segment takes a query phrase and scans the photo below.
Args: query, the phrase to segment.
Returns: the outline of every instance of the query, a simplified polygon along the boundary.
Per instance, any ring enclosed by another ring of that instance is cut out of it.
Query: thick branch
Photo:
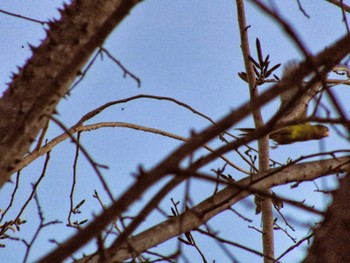
[[[319,228],[315,230],[315,238],[313,243],[304,262],[306,263],[327,262],[350,262],[349,243],[350,245],[350,204],[349,200],[350,184],[350,174],[348,173],[340,182],[339,189],[334,192],[333,197],[333,203],[326,212],[325,219],[319,227]]]
[[[57,104],[66,93],[73,80],[96,48],[101,45],[109,34],[140,0],[83,1],[77,0],[61,11],[62,18],[49,24],[50,28],[46,37],[38,48],[32,47],[33,55],[23,68],[19,69],[19,73],[13,76],[13,80],[0,102],[0,186],[9,180],[15,164],[19,162],[48,120],[48,116],[54,113]]]
[[[165,175],[176,171],[180,162],[187,156],[209,141],[222,133],[251,113],[255,109],[261,107],[282,93],[286,87],[293,85],[294,82],[299,82],[312,72],[312,69],[308,63],[304,62],[300,66],[293,74],[288,77],[284,78],[278,83],[263,93],[252,103],[247,103],[243,105],[223,118],[216,124],[195,135],[187,142],[181,146],[164,159],[161,163],[148,172],[141,171],[142,175],[138,179],[121,197],[99,215],[90,224],[44,258],[41,262],[51,262],[58,259],[62,260],[80,248],[103,230],[116,218],[122,213],[148,189]],[[350,52],[350,36],[345,36],[337,42],[314,58],[314,64],[318,67],[323,66],[327,69],[331,69],[345,56]],[[228,145],[232,149],[240,147],[244,142],[240,143]],[[215,156],[211,156],[207,161]],[[227,149],[223,147],[222,151]],[[200,164],[206,164],[204,161]]]
[[[236,1],[241,40],[241,46],[249,85],[250,95],[250,99],[253,103],[258,96],[258,92],[252,63],[249,58],[250,54],[248,35],[248,29],[245,18],[244,2],[241,0]],[[262,216],[263,230],[262,241],[263,239],[264,262],[271,262],[271,258],[274,258],[274,245],[273,224],[272,203],[269,198],[266,198],[256,205],[261,206]],[[258,140],[259,158],[259,170],[263,172],[269,168],[269,139],[267,135]],[[261,113],[261,109],[257,109],[252,113],[256,129],[264,126],[263,118]],[[272,192],[268,189],[266,189],[267,194]]]
[[[261,191],[274,186],[287,184],[293,182],[309,181],[323,176],[347,171],[350,167],[350,157],[343,157],[336,159],[330,159],[299,164],[294,165],[283,169],[279,168],[271,169],[263,173],[259,173],[254,176],[254,183],[250,176],[236,183],[241,187],[237,188],[229,186],[219,192],[213,196],[203,201],[199,204],[178,217],[167,220],[129,239],[123,247],[117,251],[109,249],[108,252],[113,255],[110,262],[121,262],[135,255],[135,251],[141,252],[151,248],[183,233],[188,232],[200,226],[215,216],[251,194],[251,191],[241,190],[249,186],[252,191],[252,189]],[[88,256],[76,262],[90,262],[88,263],[99,262],[98,255]]]

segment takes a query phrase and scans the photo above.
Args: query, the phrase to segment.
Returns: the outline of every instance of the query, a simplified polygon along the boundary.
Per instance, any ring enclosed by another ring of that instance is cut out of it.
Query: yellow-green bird
[[[271,139],[279,145],[291,144],[297,142],[307,141],[312,140],[319,140],[325,137],[329,136],[329,130],[327,126],[321,125],[312,125],[309,123],[304,123],[302,124],[292,125],[276,130],[269,134],[269,138]],[[238,129],[246,134],[245,135],[255,130],[248,128]]]
[[[303,124],[290,125],[273,131],[269,134],[269,138],[273,140],[277,145],[282,145],[305,141],[314,140],[318,140],[323,138],[329,136],[329,131],[328,127],[321,125],[312,125],[309,123],[301,123]],[[281,120],[284,121],[295,121],[306,118],[307,111],[307,107],[309,102],[319,91],[319,87],[316,86],[311,88],[307,93],[301,96],[290,106],[290,101],[297,97],[299,91],[302,87],[302,83],[300,86],[298,85],[291,87],[285,92],[281,94],[281,104],[280,109],[284,109],[286,107],[284,114]],[[298,67],[298,64],[294,61],[290,61],[285,67],[283,74],[285,76]],[[245,133],[242,135],[245,135],[255,130],[253,129],[237,129]]]

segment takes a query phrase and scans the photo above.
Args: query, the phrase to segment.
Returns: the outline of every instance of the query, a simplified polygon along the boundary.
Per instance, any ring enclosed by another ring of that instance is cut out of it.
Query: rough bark
[[[54,113],[57,103],[67,92],[70,85],[83,66],[97,47],[101,45],[108,35],[140,0],[125,0],[91,1],[75,0],[61,12],[62,18],[49,24],[50,28],[47,32],[47,36],[39,47],[33,49],[33,56],[19,72],[13,76],[13,80],[8,89],[0,100],[0,187],[8,180],[16,163],[21,160],[40,131],[45,125],[50,115]],[[243,113],[237,117],[232,113],[221,121],[222,127],[212,127],[198,135],[194,135],[191,140],[177,151],[180,157],[169,156],[164,163],[157,167],[148,174],[152,180],[145,186],[141,187],[142,191],[131,193],[127,192],[92,223],[71,239],[71,243],[67,243],[67,254],[71,254],[88,241],[100,231],[133,202],[156,180],[157,176],[167,174],[176,168],[181,159],[208,140],[212,138],[257,108],[271,100],[282,92],[283,85],[287,86],[294,81],[300,82],[303,78],[311,73],[308,63],[304,63],[301,67],[291,74],[269,92],[265,92],[254,106],[247,104],[240,108]],[[348,177],[343,180],[340,190],[335,194],[334,208],[329,211],[323,224],[317,233],[314,248],[305,262],[314,262],[311,256],[323,249],[322,245],[330,234],[331,236],[326,254],[332,255],[339,253],[338,259],[348,259],[346,252],[335,249],[333,244],[339,244],[346,248],[349,235],[344,229],[349,219],[346,192],[350,185]],[[164,226],[165,232],[174,236],[193,229],[224,209],[250,193],[242,191],[233,198],[232,188],[220,193],[223,199],[211,199],[205,203],[201,203],[196,210],[189,210],[188,215],[189,225],[184,224],[185,216],[178,217],[171,227]],[[341,60],[349,51],[350,39],[348,35],[315,58],[314,63],[317,67],[323,65],[325,71],[329,70]],[[140,246],[158,245],[161,241],[152,245],[147,234],[148,239],[139,241]],[[278,183],[270,180],[269,184],[261,185],[263,189]],[[138,188],[147,178],[135,183],[133,190]],[[75,239],[83,240],[79,246],[72,247]],[[118,251],[122,252],[131,253],[125,247]],[[323,167],[324,171],[330,172],[330,166]],[[333,256],[325,257],[334,263]],[[331,232],[336,225],[337,231]],[[322,165],[327,165],[326,161],[322,161]],[[335,219],[340,220],[336,224]],[[59,260],[56,256],[53,260]],[[169,224],[175,220],[165,223]],[[316,165],[311,168],[316,169]],[[86,235],[85,239],[81,237]]]
[[[350,204],[349,200],[350,186],[350,174],[348,173],[340,182],[340,186],[333,195],[334,201],[327,211],[324,220],[320,226],[315,232],[314,242],[308,252],[308,255],[303,262],[307,263],[311,263],[315,262],[319,263],[328,262],[350,262],[349,243],[350,245]]]
[[[97,47],[101,45],[109,34],[140,0],[133,0],[85,1],[77,0],[66,6],[60,12],[62,18],[58,21],[51,21],[45,38],[39,47],[31,47],[33,55],[27,62],[24,67],[20,68],[18,73],[13,75],[13,79],[0,101],[0,187],[8,181],[16,163],[18,163],[28,150],[30,146],[55,110],[57,104],[66,94],[72,82]]]
[[[213,196],[203,201],[196,206],[177,217],[172,218],[161,223],[129,239],[117,251],[112,247],[103,252],[111,257],[105,262],[122,262],[138,255],[135,251],[142,252],[181,234],[197,228],[215,216],[251,194],[251,192],[242,190],[249,186],[253,190],[258,190],[262,191],[273,186],[281,185],[293,182],[310,181],[323,176],[346,171],[350,168],[350,157],[337,158],[298,164],[287,167],[281,170],[280,168],[272,169],[263,173],[259,173],[254,176],[254,182],[251,181],[251,176],[236,182],[243,188],[238,188],[229,186],[219,192]],[[87,262],[92,263],[101,261],[98,251],[96,254],[82,258],[77,263]],[[331,262],[345,262],[343,261],[328,261]]]
[[[298,69],[289,76],[284,77],[275,85],[261,94],[254,102],[247,103],[239,107],[234,111],[224,117],[214,125],[191,137],[192,138],[168,155],[164,160],[148,172],[141,171],[137,181],[112,204],[99,215],[87,226],[69,239],[63,244],[48,255],[43,258],[41,262],[51,262],[58,257],[63,260],[80,248],[103,230],[109,224],[116,218],[122,214],[129,206],[141,197],[143,193],[162,177],[168,174],[176,173],[181,161],[200,147],[212,139],[231,127],[250,113],[257,108],[261,107],[268,102],[285,91],[286,87],[293,85],[292,83],[299,82],[314,71],[309,62],[303,62]],[[345,36],[327,49],[313,58],[313,63],[316,68],[323,66],[323,71],[329,72],[333,67],[350,52],[350,36]],[[191,172],[195,171],[229,151],[235,149],[243,144],[255,139],[258,139],[261,131],[268,133],[268,126],[264,130],[260,129],[245,137],[245,140],[238,140],[221,147],[214,153],[200,159],[188,168]],[[309,82],[318,81],[314,79]]]

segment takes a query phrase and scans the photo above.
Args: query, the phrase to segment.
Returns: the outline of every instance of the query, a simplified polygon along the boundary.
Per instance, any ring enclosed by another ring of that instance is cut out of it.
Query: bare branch
[[[38,48],[32,47],[33,56],[19,72],[14,76],[11,84],[0,101],[0,150],[1,154],[0,159],[0,185],[4,184],[9,178],[15,166],[27,151],[39,132],[46,124],[49,116],[53,114],[57,104],[65,94],[78,73],[96,48],[101,45],[109,34],[139,1],[135,0],[110,0],[101,2],[89,1],[74,1],[61,12],[62,17],[59,21],[49,22],[50,29],[47,33],[47,37]]]
[[[350,167],[350,157],[343,157],[336,159],[330,159],[298,164],[282,169],[280,168],[272,169],[263,173],[255,174],[253,183],[252,178],[248,177],[237,182],[242,188],[235,188],[230,185],[213,196],[203,201],[199,204],[191,209],[185,212],[179,217],[172,218],[147,230],[128,240],[126,245],[122,246],[118,251],[109,251],[113,256],[109,262],[122,261],[134,256],[130,253],[128,244],[133,247],[134,251],[144,251],[154,246],[180,234],[197,228],[201,225],[206,222],[219,213],[225,210],[251,194],[251,192],[241,190],[248,186],[255,189],[265,190],[269,187],[286,184],[293,182],[313,180],[321,176],[347,171]],[[98,255],[93,256],[89,256],[76,262],[98,262]]]

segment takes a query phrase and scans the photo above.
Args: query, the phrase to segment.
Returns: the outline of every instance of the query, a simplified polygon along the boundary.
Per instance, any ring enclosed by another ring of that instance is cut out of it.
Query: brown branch
[[[276,13],[276,10],[272,11],[264,4],[259,0],[255,0],[251,2],[253,3],[272,18],[280,25],[281,25],[284,30],[291,38],[295,43],[300,50],[302,51],[305,56],[305,58],[310,64],[313,60],[310,60],[310,53],[306,48],[306,46],[302,41],[295,31],[294,31],[289,23],[280,17],[280,15]]]
[[[251,253],[262,257],[265,256],[265,255],[258,251],[242,245],[236,242],[233,242],[229,240],[224,239],[219,237],[215,234],[205,231],[202,230],[198,228],[197,227],[196,231],[202,234],[209,236],[214,239],[222,243],[228,244],[246,251],[251,252]],[[274,258],[269,258],[272,259]]]
[[[166,175],[176,171],[180,162],[186,157],[206,143],[241,120],[257,108],[261,107],[285,91],[286,87],[290,86],[301,81],[313,71],[309,63],[304,62],[300,66],[289,78],[282,78],[280,82],[261,94],[254,102],[246,103],[220,120],[216,125],[211,126],[198,134],[194,134],[192,138],[181,146],[168,156],[158,165],[146,173],[142,170],[139,172],[142,174],[134,184],[130,186],[128,190],[122,194],[120,198],[98,216],[85,228],[80,231],[40,261],[43,262],[52,262],[52,260],[63,260],[80,248],[104,229],[112,221],[119,216],[147,190],[155,183]],[[314,58],[314,65],[318,67],[322,66],[326,69],[332,69],[345,56],[350,52],[350,36],[344,37]],[[236,143],[232,143],[229,148],[236,148],[242,144],[243,140],[238,143],[239,139]],[[211,161],[214,156],[211,157],[205,161]],[[201,162],[196,165],[201,168]]]
[[[341,1],[337,0],[327,0],[328,2],[333,4],[339,7],[343,10],[347,12],[350,12],[350,6],[346,4],[342,3],[344,2],[340,0]]]
[[[40,148],[32,152],[24,158],[21,162],[16,165],[16,172],[22,169],[39,157],[50,151],[58,144],[62,142],[68,138],[75,133],[83,132],[88,131],[104,128],[111,127],[109,128],[116,127],[127,128],[142,131],[161,135],[166,137],[171,138],[182,141],[188,141],[188,138],[171,133],[158,129],[143,126],[130,123],[120,122],[103,122],[99,123],[85,125],[75,125],[68,129],[67,131],[56,137]],[[219,157],[229,165],[237,170],[242,172],[246,174],[250,173],[231,162],[228,158],[224,156]],[[201,146],[211,152],[214,152],[214,149],[206,145]]]
[[[245,67],[247,73],[247,77],[249,85],[250,95],[250,99],[253,103],[258,96],[257,84],[256,81],[252,63],[248,57],[251,57],[250,53],[248,35],[248,28],[245,19],[244,0],[238,0],[236,1],[241,39],[241,44]],[[262,234],[264,257],[264,262],[272,262],[270,258],[274,258],[274,247],[273,224],[272,204],[271,199],[266,198],[256,205],[261,205],[263,228],[263,236]],[[269,167],[269,135],[262,137],[258,140],[259,162],[259,169],[261,172],[266,171]],[[252,112],[256,130],[265,125],[262,116],[260,107]],[[270,189],[266,189],[266,193],[270,193]],[[260,49],[260,44],[258,48]]]
[[[33,57],[29,59],[24,67],[19,69],[19,72],[12,77],[12,82],[0,100],[0,153],[0,186],[9,180],[15,166],[29,149],[31,144],[48,121],[48,117],[54,113],[57,104],[66,93],[75,78],[96,48],[102,45],[105,39],[139,1],[135,0],[112,0],[100,2],[92,1],[80,1],[76,0],[69,5],[65,5],[65,9],[60,11],[61,20],[50,22],[46,38],[39,47],[32,47]]]
[[[170,191],[183,181],[180,176],[175,176],[175,178],[170,181],[164,187],[157,191],[157,194],[153,196],[151,200],[140,212],[118,237],[112,245],[110,250],[112,253],[111,257],[113,257],[114,251],[118,251],[121,245],[125,244],[125,242],[128,242],[128,237],[132,235],[133,232],[146,217],[147,215],[151,213]],[[133,248],[131,244],[129,244],[129,249],[134,252],[136,257],[141,252]]]
[[[347,116],[347,114],[341,106],[338,101],[339,101],[335,96],[335,95],[332,90],[328,89],[327,88],[326,92],[328,96],[329,97],[331,102],[335,108],[341,118],[342,120],[343,118],[343,124],[348,133],[349,135],[350,133],[350,121]]]
[[[126,244],[121,247],[118,251],[108,251],[111,253],[117,252],[109,262],[120,262],[134,256],[131,254],[127,244],[129,244],[137,251],[144,251],[181,234],[197,228],[218,214],[250,195],[251,192],[241,190],[248,186],[257,190],[264,190],[273,186],[288,184],[292,182],[309,181],[327,175],[347,171],[350,167],[350,157],[343,157],[335,159],[329,159],[298,164],[280,170],[280,168],[272,169],[263,173],[255,174],[253,183],[251,177],[247,177],[237,182],[240,188],[236,188],[229,186],[190,209],[185,212],[178,217],[172,218],[161,223],[129,239]],[[98,262],[98,255],[88,256],[77,261],[78,263],[85,262]]]
[[[320,225],[314,232],[314,239],[313,243],[308,251],[308,255],[303,262],[311,263],[316,262],[350,262],[350,254],[348,250],[348,245],[350,241],[350,230],[348,225],[350,218],[350,204],[349,200],[350,182],[350,172],[340,180],[340,186],[333,194],[333,201],[329,208],[328,208],[323,221]]]
[[[136,81],[137,83],[138,88],[142,87],[141,86],[141,81],[136,75],[131,72],[118,60],[106,49],[103,46],[102,48],[101,46],[100,51],[106,53],[106,55],[122,69],[124,73],[124,77],[126,77],[128,75]]]
[[[72,224],[71,219],[72,215],[75,211],[74,204],[74,193],[76,185],[77,177],[77,166],[79,155],[80,136],[81,134],[82,133],[78,132],[77,137],[77,141],[75,153],[75,156],[73,164],[73,173],[71,187],[69,199],[70,201],[70,207],[69,212],[67,218],[67,223],[69,226],[76,227]],[[69,137],[68,134],[69,133],[63,133],[67,135],[67,139]]]
[[[115,201],[114,200],[112,193],[107,184],[101,172],[100,173],[99,165],[95,162],[87,151],[74,137],[69,131],[60,121],[55,118],[51,116],[51,120],[55,122],[61,129],[65,131],[65,132],[69,137],[76,145],[86,158],[92,167],[100,181],[104,189],[109,197],[111,201]]]

